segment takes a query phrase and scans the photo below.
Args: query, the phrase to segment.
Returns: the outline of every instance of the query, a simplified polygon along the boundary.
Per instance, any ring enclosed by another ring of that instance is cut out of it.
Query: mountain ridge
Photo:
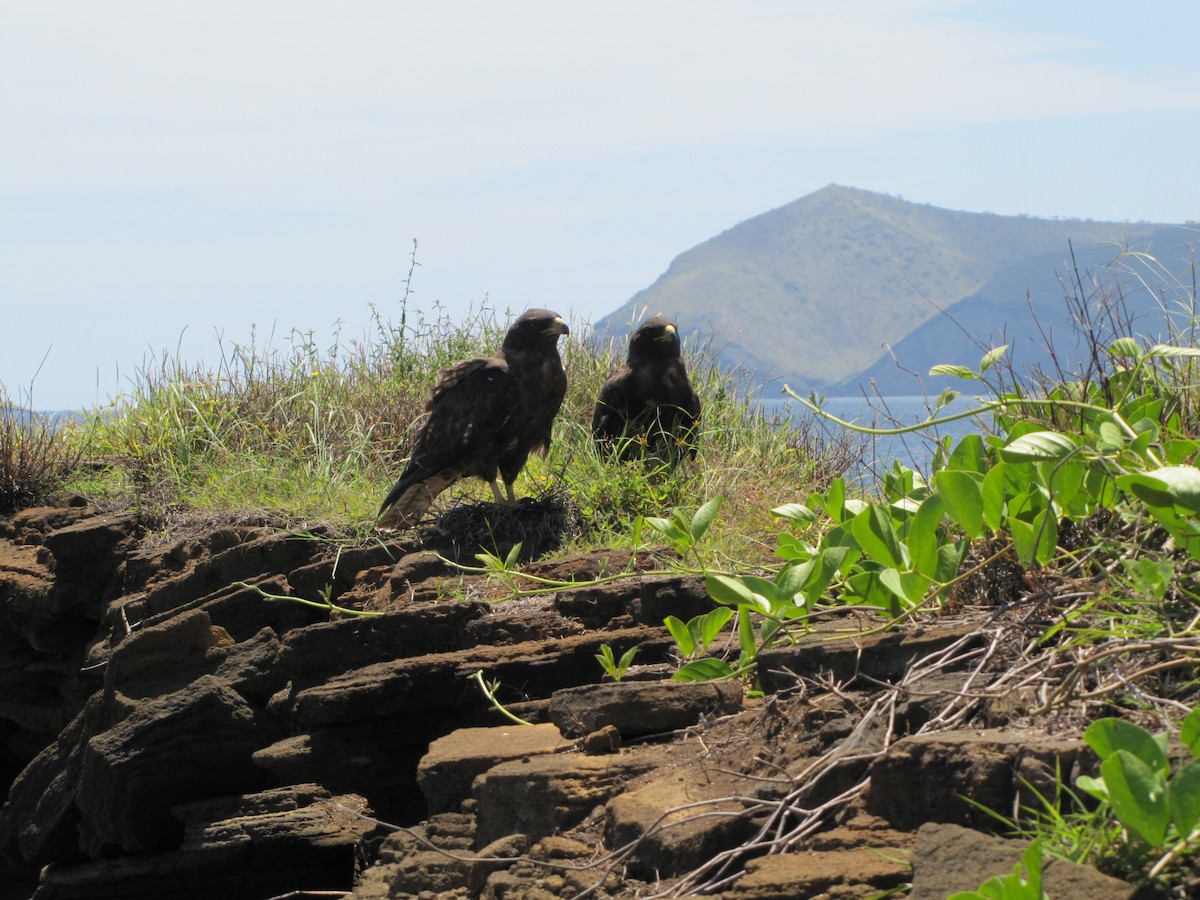
[[[1012,324],[1007,319],[988,322],[987,307],[1001,300],[1007,316],[1036,287],[1039,315],[1050,315],[1052,301],[1061,304],[1062,292],[1044,302],[1048,284],[1057,285],[1057,272],[1046,268],[1057,253],[1065,265],[1073,249],[1089,267],[1117,257],[1117,246],[1165,241],[1177,231],[1181,245],[1197,234],[1166,223],[1089,222],[949,210],[879,193],[833,184],[742,222],[676,256],[655,282],[596,323],[597,332],[622,338],[643,314],[665,313],[677,319],[685,333],[713,334],[717,354],[724,364],[785,381],[798,390],[853,390],[858,380],[884,377],[895,347],[917,350],[930,342],[913,335],[928,326],[944,341],[943,312],[969,309],[974,326]],[[918,371],[944,359],[913,358],[900,363]],[[953,342],[975,349],[964,336]],[[1006,273],[1003,287],[996,280]]]

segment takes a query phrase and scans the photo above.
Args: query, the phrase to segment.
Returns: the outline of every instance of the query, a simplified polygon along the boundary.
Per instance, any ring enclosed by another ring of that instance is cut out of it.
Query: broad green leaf
[[[1084,740],[1103,761],[1121,749],[1130,753],[1156,772],[1168,773],[1169,763],[1161,741],[1139,726],[1115,716],[1095,720],[1085,731]]]
[[[1007,522],[1019,563],[1024,568],[1032,567],[1036,558],[1037,550],[1037,536],[1033,524],[1022,519],[1010,518]]]
[[[1036,516],[1032,524],[1035,537],[1034,558],[1039,565],[1047,565],[1057,554],[1057,535],[1058,527],[1057,518],[1052,509],[1047,509]]]
[[[803,523],[811,523],[817,521],[817,517],[808,506],[798,503],[789,503],[774,508],[770,510],[770,514],[779,517]]]
[[[868,501],[858,498],[846,498],[844,505],[844,515],[847,520],[852,518],[860,513],[870,505]]]
[[[1169,802],[1171,810],[1171,818],[1181,836],[1190,835],[1200,821],[1200,761],[1194,761],[1176,772],[1169,782]]]
[[[1138,417],[1132,422],[1131,427],[1135,434],[1139,436],[1148,435],[1151,440],[1157,442],[1161,431],[1157,419],[1142,415]]]
[[[1099,423],[1097,430],[1099,439],[1097,445],[1100,450],[1117,451],[1123,448],[1126,442],[1125,432],[1111,420],[1106,420]]]
[[[616,666],[611,646],[606,643],[600,646],[600,651],[594,655],[597,660],[606,673],[612,674],[615,672]]]
[[[833,480],[825,494],[815,494],[811,496],[809,501],[810,505],[820,505],[835,522],[843,522],[845,518],[844,504],[845,500],[845,483],[841,477]]]
[[[1175,577],[1175,566],[1171,560],[1157,560],[1141,558],[1122,559],[1122,568],[1134,590],[1158,602],[1164,599]]]
[[[1146,355],[1157,357],[1195,357],[1200,356],[1200,348],[1177,346],[1162,344],[1156,344],[1147,351]]]
[[[1136,339],[1129,337],[1121,337],[1108,346],[1108,352],[1114,356],[1136,359],[1142,357],[1142,350]]]
[[[759,576],[751,575],[739,576],[738,580],[749,589],[757,600],[756,606],[760,611],[768,613],[773,612],[780,604],[782,599],[778,595],[775,583]]]
[[[764,648],[769,646],[774,635],[784,626],[784,619],[764,619],[760,627],[761,639],[761,647]]]
[[[1178,438],[1165,440],[1163,444],[1164,461],[1171,465],[1178,465],[1200,453],[1200,440]]]
[[[512,571],[518,569],[519,565],[519,559],[522,548],[522,543],[518,541],[511,549],[505,560],[504,565],[505,571]]]
[[[1146,430],[1138,433],[1136,437],[1129,443],[1129,450],[1134,453],[1153,464],[1157,464],[1157,460],[1150,459],[1147,454],[1151,444],[1157,441],[1157,430]]]
[[[1056,466],[1049,477],[1049,484],[1054,502],[1062,515],[1075,515],[1081,518],[1093,510],[1088,498],[1079,496],[1088,470],[1086,466],[1068,462]]]
[[[1098,800],[1107,803],[1109,802],[1109,793],[1103,778],[1081,775],[1076,778],[1076,786]]]
[[[846,526],[836,526],[829,529],[821,540],[821,552],[828,550],[835,550],[843,554],[841,561],[838,565],[838,570],[843,576],[849,573],[853,565],[863,556],[863,548],[858,546],[858,541],[854,540],[854,536]]]
[[[1034,840],[1023,856],[1022,861],[1027,874],[1026,885],[1028,887],[1030,900],[1044,900],[1046,895],[1043,889],[1043,866],[1041,840]]]
[[[970,541],[962,540],[952,543],[941,544],[938,549],[938,560],[936,569],[933,575],[934,580],[940,584],[945,584],[957,577],[962,565],[963,560],[970,546]]]
[[[984,477],[981,488],[982,518],[985,525],[993,532],[999,531],[1003,522],[1007,492],[1007,473],[1010,467],[1008,463],[1001,461],[991,468]]]
[[[1170,812],[1166,780],[1160,771],[1156,771],[1128,750],[1119,749],[1101,764],[1101,773],[1109,792],[1109,800],[1118,821],[1152,847],[1158,847],[1164,842],[1170,823]]]
[[[844,562],[850,555],[849,547],[829,547],[822,549],[817,560],[817,564],[804,586],[804,595],[806,599],[806,606],[811,609],[820,599],[823,594],[839,571]]]
[[[946,900],[1007,900],[1006,889],[1000,877],[994,877],[983,883],[979,890],[959,891],[948,896]]]
[[[694,638],[688,626],[681,620],[674,616],[667,616],[664,620],[664,624],[678,646],[680,653],[685,658],[693,654],[696,647]]]
[[[1194,559],[1200,560],[1200,522],[1194,514],[1174,504],[1168,503],[1160,505],[1153,500],[1157,495],[1152,494],[1148,497],[1139,495],[1150,513],[1174,538],[1177,548],[1184,550]],[[1134,476],[1119,476],[1119,481]]]
[[[983,511],[982,496],[979,482],[970,473],[960,470],[945,469],[934,474],[934,486],[945,503],[949,517],[963,528],[967,535],[972,538],[980,538],[983,533]]]
[[[776,598],[783,604],[794,605],[796,595],[800,593],[811,575],[817,561],[813,560],[814,565],[807,568],[796,566],[785,567],[776,575],[775,582]]]
[[[1182,721],[1180,728],[1179,738],[1188,748],[1194,757],[1200,758],[1200,706],[1196,706]]]
[[[982,475],[988,467],[987,455],[982,437],[975,433],[968,433],[962,437],[952,450],[947,460],[946,468],[951,469],[963,470]]]
[[[1111,508],[1117,501],[1119,495],[1116,480],[1103,468],[1097,466],[1088,468],[1085,477],[1085,493],[1093,500],[1094,506]]]
[[[886,587],[880,580],[880,572],[875,570],[866,570],[855,573],[845,581],[846,590],[843,596],[845,602],[877,607],[894,616],[900,615],[903,609],[895,593]]]
[[[698,625],[697,631],[701,647],[706,648],[717,636],[725,625],[734,614],[731,608],[722,606],[696,618]]]
[[[674,680],[682,682],[694,682],[718,680],[732,676],[735,671],[729,664],[716,658],[707,657],[690,662],[683,666],[672,676]]]
[[[950,364],[939,364],[933,366],[929,371],[929,375],[933,376],[938,375],[944,375],[962,378],[972,380],[978,380],[977,374],[967,367],[962,365]]]
[[[738,620],[737,625],[741,653],[739,662],[742,667],[748,666],[755,659],[757,648],[753,622],[748,607],[744,606],[738,608]]]
[[[769,612],[769,607],[760,598],[756,598],[752,590],[744,584],[741,580],[722,575],[716,575],[711,574],[705,576],[706,591],[713,600],[723,605],[732,606],[749,606],[761,612]]]
[[[935,410],[939,411],[950,405],[960,396],[960,392],[947,387],[939,395],[936,399],[934,406]]]
[[[892,503],[901,503],[905,500],[916,499],[915,495],[917,491],[918,483],[917,473],[903,465],[899,460],[894,460],[891,469],[884,473],[883,480],[884,493]]]
[[[979,368],[980,374],[987,372],[998,360],[1002,358],[1008,349],[1008,345],[1002,345],[988,351],[981,359]]]
[[[906,541],[912,566],[916,571],[933,578],[937,570],[938,554],[938,530],[945,513],[945,503],[939,494],[932,494],[923,501],[910,522],[906,537]]]
[[[723,501],[722,497],[718,496],[711,499],[701,506],[692,517],[689,530],[693,541],[698,543],[711,525]]]
[[[873,504],[853,518],[851,525],[851,531],[859,545],[868,556],[884,565],[900,568],[908,568],[908,554],[896,531],[895,526],[886,508]]]
[[[690,544],[691,540],[690,535],[673,520],[660,517],[646,517],[642,520],[652,529],[662,535],[671,543],[678,546]]]
[[[1030,460],[1060,459],[1069,455],[1077,449],[1076,445],[1069,437],[1053,431],[1039,431],[1016,438],[1000,449],[1001,458],[1011,462],[1018,462]]]
[[[1045,490],[1036,481],[1030,483],[1028,490],[1023,490],[1009,496],[1006,506],[1006,521],[1010,523],[1012,519],[1018,518],[1031,523],[1035,516],[1047,507],[1048,499]]]
[[[1192,512],[1200,512],[1200,469],[1189,465],[1164,466],[1145,472],[1120,476],[1117,480],[1119,487],[1135,494],[1144,502],[1153,506],[1178,505]]]
[[[788,532],[779,532],[776,537],[776,555],[780,558],[787,561],[806,560],[812,557],[816,548],[792,534]]]
[[[901,572],[889,567],[879,572],[879,579],[882,585],[892,592],[905,607],[911,607],[921,602],[931,583],[930,579],[914,572]]]

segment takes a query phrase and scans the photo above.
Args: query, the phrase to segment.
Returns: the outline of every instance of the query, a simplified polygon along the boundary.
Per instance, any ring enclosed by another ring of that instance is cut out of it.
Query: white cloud
[[[1116,71],[1058,57],[1092,46],[1080,37],[1001,30],[952,16],[955,7],[931,2],[627,2],[193,2],[40,0],[7,4],[3,14],[0,120],[7,136],[0,186],[25,188],[268,185],[307,175],[332,173],[339,182],[367,172],[417,178],[457,178],[519,166],[627,157],[633,152],[770,142],[837,144],[923,127],[1197,104],[1195,92]]]
[[[1147,8],[1132,28],[1114,0],[1050,4],[1028,0],[464,0],[6,0],[0,4],[0,294],[6,302],[6,333],[34,336],[0,352],[0,383],[24,384],[51,340],[64,396],[112,359],[138,362],[147,344],[170,346],[185,325],[191,334],[246,333],[250,322],[319,327],[399,293],[411,237],[421,238],[418,298],[466,305],[489,291],[499,306],[529,302],[602,314],[654,279],[676,253],[747,217],[833,181],[963,208],[1042,214],[1172,216],[1190,193],[1192,135],[1129,132],[1129,113],[1146,129],[1197,119],[1199,67],[1185,36],[1200,28],[1195,1]],[[1154,118],[1154,110],[1190,110],[1187,116]],[[1074,136],[1063,117],[1094,129]]]

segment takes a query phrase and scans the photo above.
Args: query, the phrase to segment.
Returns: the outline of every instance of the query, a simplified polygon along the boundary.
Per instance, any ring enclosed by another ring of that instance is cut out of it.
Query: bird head
[[[510,326],[503,343],[505,349],[518,349],[555,344],[560,335],[570,335],[570,330],[562,316],[550,310],[542,309],[530,309],[525,312]]]
[[[669,357],[678,356],[680,351],[680,338],[677,326],[664,316],[655,316],[643,322],[633,335],[630,342],[630,357]]]

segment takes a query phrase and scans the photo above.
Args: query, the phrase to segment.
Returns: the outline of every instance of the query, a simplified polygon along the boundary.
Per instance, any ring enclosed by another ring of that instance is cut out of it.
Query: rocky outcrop
[[[966,621],[845,638],[850,621],[760,657],[760,694],[747,698],[735,683],[684,684],[666,680],[673,645],[662,618],[688,618],[712,608],[699,577],[650,572],[662,562],[646,554],[598,553],[527,564],[524,570],[566,584],[556,591],[522,593],[513,578],[464,573],[424,546],[380,545],[350,549],[254,524],[215,524],[167,544],[142,540],[135,520],[77,505],[26,511],[0,523],[0,761],[5,792],[0,818],[0,881],[12,897],[275,897],[294,891],[339,891],[358,898],[445,896],[515,897],[633,896],[653,885],[739,897],[862,896],[921,878],[926,823],[988,828],[964,795],[1001,811],[1056,772],[1093,764],[1081,741],[1010,728],[963,689],[984,638]],[[607,643],[617,655],[637,645],[640,670],[619,684],[603,684],[595,655]],[[494,687],[496,704],[480,691],[479,676]]]

